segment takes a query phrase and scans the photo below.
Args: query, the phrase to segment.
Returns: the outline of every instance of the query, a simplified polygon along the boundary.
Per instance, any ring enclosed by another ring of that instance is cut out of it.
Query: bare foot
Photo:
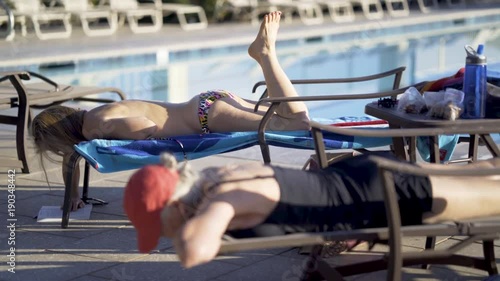
[[[265,16],[261,24],[259,32],[256,37],[256,38],[249,47],[248,50],[249,55],[253,58],[258,62],[260,62],[260,60],[263,56],[267,56],[275,53],[275,44],[277,37],[281,15],[281,11],[277,11],[269,13]]]

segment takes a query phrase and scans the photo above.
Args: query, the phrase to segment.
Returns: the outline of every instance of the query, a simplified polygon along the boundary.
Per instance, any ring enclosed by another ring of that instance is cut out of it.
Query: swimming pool
[[[476,28],[467,29],[463,24],[454,22],[435,26],[435,32],[422,37],[423,26],[389,26],[368,32],[364,31],[342,35],[316,37],[312,36],[302,40],[294,40],[290,39],[278,42],[279,59],[289,77],[293,79],[352,77],[373,74],[401,66],[407,66],[401,85],[406,85],[451,75],[465,64],[465,54],[463,46],[484,38],[489,66],[500,70],[500,39],[498,34],[482,35],[483,30]],[[260,94],[250,93],[254,83],[263,79],[259,66],[247,54],[245,44],[215,48],[171,51],[161,50],[149,53],[104,58],[80,60],[74,63],[57,67],[29,66],[29,69],[44,74],[61,83],[118,87],[124,91],[129,99],[142,99],[181,102],[203,91],[213,89],[226,89],[244,98],[257,99]],[[296,86],[300,95],[317,95],[384,91],[391,87],[392,81],[386,79],[379,82],[371,82],[352,85],[306,85]],[[325,103],[316,102],[308,104],[312,117],[333,117],[351,115],[363,115],[364,101],[341,101]]]

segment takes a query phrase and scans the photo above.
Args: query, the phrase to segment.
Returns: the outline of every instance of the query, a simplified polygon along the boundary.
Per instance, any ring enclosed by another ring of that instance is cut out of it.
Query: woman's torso
[[[156,132],[149,137],[156,138],[162,138],[183,135],[201,133],[201,127],[197,115],[198,97],[195,97],[188,101],[183,103],[167,103],[155,101],[127,100],[101,106],[93,109],[86,113],[86,120],[91,120],[90,124],[84,123],[84,126],[98,126],[99,122],[105,123],[108,120],[116,118],[144,117],[152,121],[157,127]]]

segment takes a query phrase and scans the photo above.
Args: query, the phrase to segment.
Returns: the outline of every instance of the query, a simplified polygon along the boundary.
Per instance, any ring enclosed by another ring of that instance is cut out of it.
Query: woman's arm
[[[206,208],[200,210],[196,216],[187,221],[174,240],[174,245],[176,252],[180,259],[182,265],[187,268],[202,264],[212,260],[217,254],[220,248],[221,238],[225,232],[230,222],[234,216],[235,212],[233,205],[225,201],[217,201],[209,203]]]
[[[212,194],[209,189],[204,192],[205,198],[195,211],[195,215],[183,225],[173,242],[182,264],[186,267],[192,267],[210,261],[215,257],[219,250],[222,236],[229,229],[242,229],[254,227],[266,219],[275,207],[280,197],[279,185],[273,176],[273,171],[268,167],[260,164],[252,166],[237,166],[230,168],[220,168],[213,172],[222,172],[226,176],[222,179],[213,174],[215,182],[208,181],[208,185],[212,185],[216,182],[220,182]]]

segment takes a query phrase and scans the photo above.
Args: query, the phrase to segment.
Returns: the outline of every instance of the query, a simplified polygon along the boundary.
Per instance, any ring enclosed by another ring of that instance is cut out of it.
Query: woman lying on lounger
[[[182,265],[189,268],[212,260],[218,252],[223,234],[227,232],[236,237],[245,237],[279,235],[300,232],[329,231],[341,229],[354,229],[387,226],[385,213],[383,189],[376,162],[369,155],[365,154],[337,162],[325,170],[309,171],[276,167],[256,163],[229,167],[209,168],[201,172],[198,178],[184,165],[177,170],[174,156],[167,154],[162,156],[163,165],[152,165],[144,167],[132,175],[126,187],[124,197],[124,210],[137,230],[139,251],[148,252],[155,248],[161,236],[171,238]],[[500,181],[498,177],[476,178],[432,176],[418,176],[393,172],[402,225],[416,225],[451,220],[466,219],[500,214]],[[468,165],[464,169],[500,168],[500,157]],[[443,165],[434,169],[449,169],[453,167]]]
[[[42,112],[34,118],[32,126],[35,143],[41,154],[46,155],[47,150],[64,157],[70,155],[73,151],[73,146],[83,141],[99,138],[106,139],[136,139],[159,138],[192,134],[203,134],[213,132],[256,131],[266,109],[265,105],[259,112],[254,112],[255,102],[242,99],[233,94],[223,90],[204,92],[184,103],[176,104],[149,101],[127,100],[101,106],[88,111],[78,110],[72,108],[61,106],[52,107]],[[281,12],[273,12],[265,16],[255,40],[249,47],[248,51],[250,56],[258,62],[262,69],[268,91],[270,97],[288,97],[297,96],[296,91],[278,62],[275,47]],[[304,103],[300,102],[282,104],[277,110],[268,127],[274,130],[295,130],[308,129],[308,112]],[[73,189],[72,211],[83,206],[77,190]]]

